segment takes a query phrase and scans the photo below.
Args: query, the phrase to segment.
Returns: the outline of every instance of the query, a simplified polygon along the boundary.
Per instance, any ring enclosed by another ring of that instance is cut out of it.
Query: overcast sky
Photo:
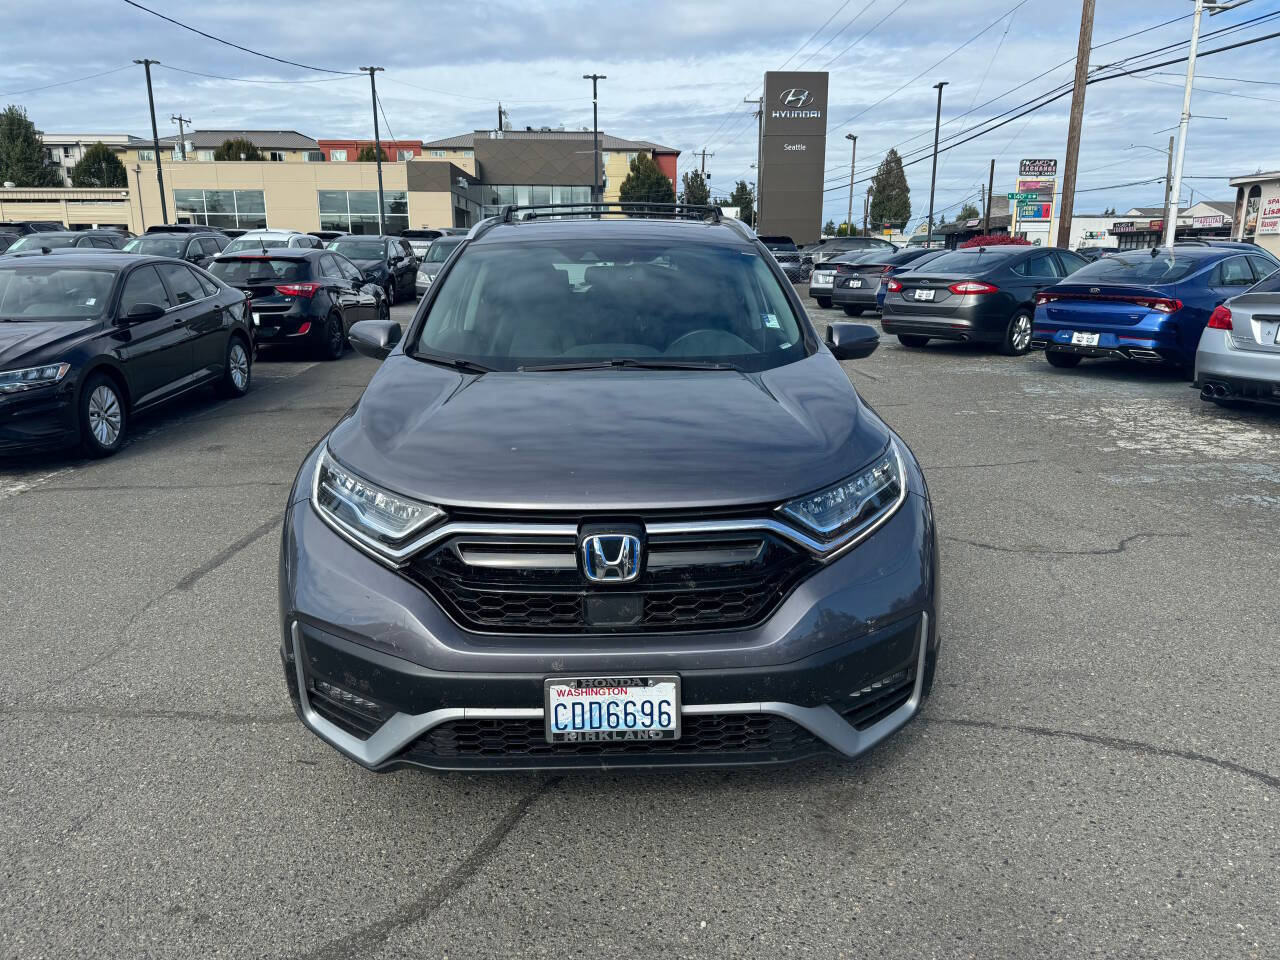
[[[754,177],[755,123],[743,98],[758,96],[763,72],[781,67],[830,71],[826,217],[842,220],[848,199],[848,131],[858,135],[858,177],[869,174],[890,146],[906,152],[931,145],[936,82],[947,80],[942,110],[943,138],[1071,80],[1070,62],[1014,91],[1010,89],[1075,56],[1080,10],[1076,0],[955,0],[833,0],[770,4],[725,0],[648,0],[565,2],[488,0],[476,4],[363,0],[359,3],[141,0],[145,5],[212,34],[276,57],[339,71],[380,64],[379,89],[392,135],[402,139],[433,139],[495,125],[499,99],[515,125],[590,126],[590,72],[601,72],[600,129],[679,148],[682,172],[699,162],[691,153],[706,147],[714,191]],[[295,129],[315,137],[372,137],[368,81],[275,63],[196,35],[116,0],[5,4],[0,103],[20,103],[45,131],[150,133],[144,80],[133,58],[154,57],[156,110],[162,136],[177,131],[169,117],[180,112],[201,128]],[[1185,170],[1196,199],[1234,199],[1225,177],[1280,167],[1280,38],[1201,60],[1189,142]],[[1163,149],[1180,112],[1184,63],[1136,78],[1121,78],[1088,87],[1076,212],[1161,203],[1162,183],[1112,186],[1164,176],[1164,156],[1130,143]],[[986,181],[989,159],[996,157],[996,195],[1011,191],[1019,157],[1063,157],[1070,96],[941,156],[936,207],[950,218]],[[1191,0],[1098,0],[1094,46],[1190,13]],[[1234,11],[1203,19],[1206,34],[1272,13],[1275,17],[1201,44],[1203,50],[1280,30],[1280,0],[1255,0]],[[1092,51],[1093,67],[1189,39],[1191,20],[1187,18]],[[927,211],[930,162],[907,167],[914,218]],[[246,83],[200,77],[168,68],[239,78],[306,83]],[[128,66],[104,77],[38,90],[33,88]],[[1182,45],[1159,57],[1167,60],[1186,52]],[[862,185],[855,197],[855,219],[860,218]]]

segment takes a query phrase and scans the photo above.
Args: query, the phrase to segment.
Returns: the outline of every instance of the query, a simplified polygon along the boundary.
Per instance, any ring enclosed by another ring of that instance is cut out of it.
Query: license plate
[[[1096,333],[1089,333],[1073,332],[1071,341],[1073,345],[1090,346],[1098,346],[1100,335]]]
[[[548,743],[617,742],[643,742],[673,740],[680,738],[680,684],[678,676],[653,676],[649,677],[611,677],[547,678],[544,683],[545,731]]]
[[[845,286],[851,288],[860,288],[862,285],[862,280],[859,278],[853,278],[846,281]]]
[[[921,301],[930,301],[934,300],[936,291],[931,289],[918,289],[914,291],[914,299]]]

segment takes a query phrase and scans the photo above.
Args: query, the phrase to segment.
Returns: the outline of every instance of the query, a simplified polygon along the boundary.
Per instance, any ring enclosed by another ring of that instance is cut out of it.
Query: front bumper
[[[482,634],[460,628],[420,587],[350,546],[318,518],[307,500],[296,502],[287,513],[280,572],[282,655],[289,691],[301,719],[318,737],[372,770],[412,765],[443,769],[605,768],[619,766],[715,766],[785,762],[832,751],[851,757],[869,748],[913,718],[930,688],[939,643],[936,538],[928,502],[915,492],[875,534],[798,584],[767,620],[752,628],[684,633],[602,635]],[[555,676],[639,676],[674,674],[681,677],[681,702],[687,737],[664,743],[551,745],[541,738],[543,679]],[[334,685],[379,706],[375,719],[347,716],[318,690],[319,681]]]
[[[17,394],[0,395],[0,455],[62,447],[76,442],[79,437],[79,428],[75,386],[68,381],[54,386],[41,388]]]

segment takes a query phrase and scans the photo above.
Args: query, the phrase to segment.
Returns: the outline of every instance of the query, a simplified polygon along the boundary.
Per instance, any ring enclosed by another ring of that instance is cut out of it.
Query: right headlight
[[[882,521],[895,511],[905,498],[906,482],[904,465],[896,443],[892,440],[884,452],[870,464],[844,480],[818,491],[790,501],[779,508],[779,512],[808,531],[827,541],[847,537]]]
[[[405,540],[419,530],[443,516],[444,511],[433,505],[395,494],[360,476],[339,463],[325,450],[318,461],[313,484],[313,505],[322,518],[341,532],[391,562],[397,561]]]

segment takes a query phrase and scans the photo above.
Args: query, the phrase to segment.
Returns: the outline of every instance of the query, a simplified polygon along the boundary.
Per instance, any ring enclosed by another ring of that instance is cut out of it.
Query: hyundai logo
[[[583,537],[580,544],[583,572],[589,581],[600,583],[626,583],[638,579],[641,567],[641,542],[639,537],[627,534],[594,534]]]
[[[792,88],[781,92],[779,96],[779,101],[785,106],[797,109],[802,108],[810,104],[814,100],[807,89]]]

